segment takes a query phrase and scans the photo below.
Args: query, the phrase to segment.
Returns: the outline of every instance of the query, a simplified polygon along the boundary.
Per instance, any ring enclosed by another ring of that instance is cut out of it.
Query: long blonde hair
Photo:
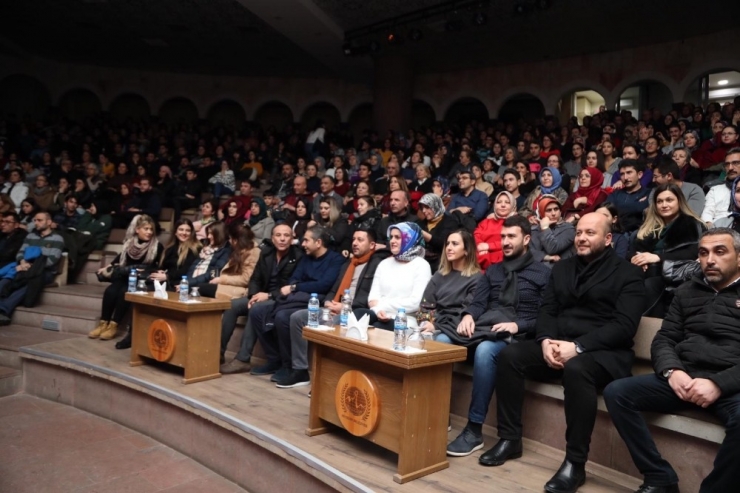
[[[658,214],[657,207],[657,201],[660,194],[667,191],[673,194],[677,198],[679,206],[679,215],[689,216],[701,224],[702,221],[690,208],[680,187],[672,183],[665,183],[655,188],[650,204],[647,210],[645,220],[638,231],[637,236],[640,240],[652,235],[659,235],[667,225],[662,217]]]
[[[451,235],[457,234],[461,237],[465,252],[464,265],[460,275],[464,277],[469,277],[481,272],[481,270],[477,260],[475,239],[469,231],[461,229],[450,233],[445,240],[445,247]],[[446,255],[443,250],[438,271],[443,275],[447,275],[453,271],[452,263],[448,260]]]
[[[325,197],[320,200],[320,204],[324,203],[328,204],[330,209],[329,213],[329,217],[325,224],[327,224],[331,227],[333,227],[341,217],[341,212],[335,200]]]

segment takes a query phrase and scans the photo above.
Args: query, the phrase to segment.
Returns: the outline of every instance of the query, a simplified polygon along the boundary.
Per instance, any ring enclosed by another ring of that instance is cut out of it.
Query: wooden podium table
[[[183,383],[187,384],[220,377],[219,368],[221,325],[221,314],[231,307],[231,302],[227,300],[200,297],[198,302],[183,303],[179,301],[179,294],[168,292],[168,299],[156,298],[150,292],[144,294],[126,293],[125,299],[133,304],[131,360],[130,366],[142,366],[148,358],[180,367],[185,369]]]
[[[369,340],[365,342],[344,337],[337,326],[334,331],[321,331],[304,328],[303,337],[312,343],[312,394],[307,435],[312,436],[330,431],[329,423],[343,428],[355,435],[360,436],[398,454],[397,472],[393,477],[395,482],[404,483],[448,467],[446,455],[447,433],[453,363],[466,360],[467,350],[462,347],[427,340],[424,353],[409,354],[392,350],[393,332],[379,329],[368,329]]]

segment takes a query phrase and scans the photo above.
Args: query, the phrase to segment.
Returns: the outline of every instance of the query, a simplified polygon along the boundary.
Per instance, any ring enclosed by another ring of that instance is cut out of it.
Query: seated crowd
[[[356,317],[368,314],[373,327],[391,330],[396,312],[404,307],[410,324],[438,341],[467,347],[473,367],[473,388],[466,428],[447,447],[450,456],[465,456],[484,447],[482,429],[493,393],[497,392],[498,443],[479,458],[481,465],[497,466],[522,455],[522,410],[525,378],[562,380],[567,428],[565,462],[544,488],[550,492],[575,492],[585,480],[585,464],[597,412],[597,394],[603,392],[615,424],[646,481],[639,492],[677,492],[677,475],[658,452],[638,411],[672,412],[698,405],[716,414],[727,426],[727,438],[701,491],[731,491],[737,479],[734,424],[740,401],[737,300],[740,296],[740,161],[740,100],[723,107],[680,105],[665,116],[655,108],[634,119],[629,112],[606,112],[561,124],[551,116],[533,124],[473,123],[463,128],[429,128],[403,135],[366,133],[357,149],[345,134],[312,131],[308,145],[296,130],[240,133],[181,127],[173,137],[165,127],[105,124],[107,134],[61,123],[40,132],[29,146],[27,128],[0,123],[0,133],[8,134],[7,151],[0,146],[2,226],[0,268],[9,272],[0,283],[0,324],[7,324],[16,305],[30,302],[54,277],[63,250],[68,251],[70,280],[75,281],[91,251],[103,249],[112,228],[126,229],[120,254],[96,273],[106,283],[99,324],[88,336],[104,340],[114,339],[131,309],[124,297],[132,268],[150,290],[156,279],[176,291],[182,275],[205,296],[230,298],[232,307],[221,318],[221,373],[268,375],[279,389],[310,385],[307,342],[302,337],[311,292],[337,317],[344,291],[349,289]],[[663,327],[653,343],[654,375],[631,377],[633,339],[641,316],[664,317]],[[224,354],[240,317],[247,317],[237,355],[227,363]],[[175,211],[171,238],[160,235],[159,216],[165,206]],[[258,339],[268,361],[257,367],[250,363]],[[130,348],[130,331],[115,347]]]

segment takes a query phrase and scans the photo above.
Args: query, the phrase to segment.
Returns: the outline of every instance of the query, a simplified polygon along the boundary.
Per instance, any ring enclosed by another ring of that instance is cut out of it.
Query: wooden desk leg
[[[187,353],[184,367],[185,371],[183,383],[188,384],[221,377],[219,370],[221,313],[190,313],[187,319],[186,335]],[[196,346],[201,351],[192,351]]]
[[[142,337],[146,338],[146,334],[142,335],[141,332],[143,329],[139,320],[140,316],[140,309],[138,305],[134,304],[131,322],[132,340],[130,355],[130,366],[134,367],[144,365],[145,363],[144,359],[140,356],[140,347],[142,351],[146,345],[146,341],[140,343],[139,338]]]
[[[396,483],[404,483],[449,467],[449,463],[446,458],[447,432],[447,421],[449,414],[452,368],[450,364],[418,369],[405,372],[403,385],[400,446],[397,473],[392,477]]]
[[[314,436],[326,433],[330,430],[327,423],[319,417],[320,402],[322,398],[329,398],[333,400],[333,395],[331,395],[331,389],[324,389],[322,383],[322,367],[323,347],[318,344],[311,344],[312,350],[312,381],[311,396],[309,416],[309,425],[304,434],[310,436]]]

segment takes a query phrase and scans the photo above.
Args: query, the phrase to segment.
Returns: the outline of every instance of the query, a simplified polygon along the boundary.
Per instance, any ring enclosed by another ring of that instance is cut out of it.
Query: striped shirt
[[[35,246],[41,248],[42,254],[47,257],[46,266],[46,270],[55,270],[61,258],[63,250],[65,246],[62,236],[53,231],[49,234],[42,237],[35,231],[28,234],[16,257],[16,261],[19,262],[24,258],[25,250],[29,247]]]

